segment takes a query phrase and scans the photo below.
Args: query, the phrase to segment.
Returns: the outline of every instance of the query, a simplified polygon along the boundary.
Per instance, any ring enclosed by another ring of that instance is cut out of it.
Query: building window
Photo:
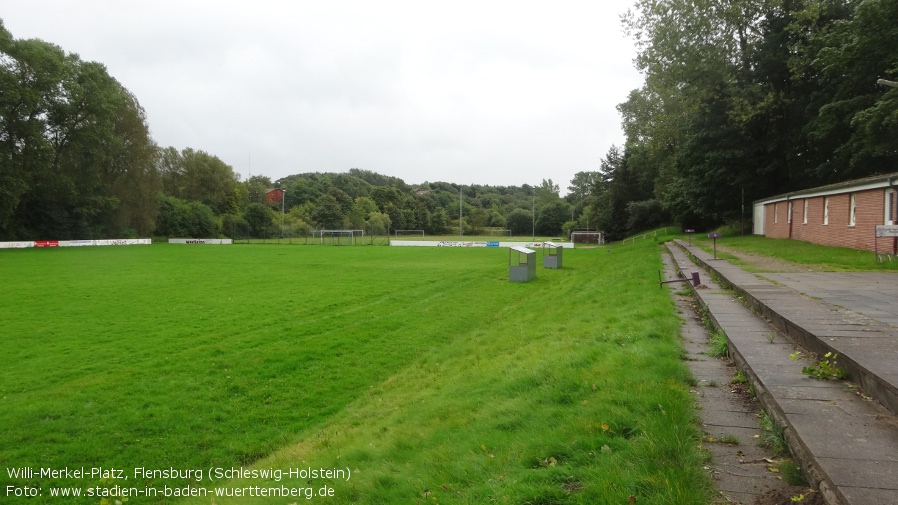
[[[885,191],[884,214],[884,224],[889,225],[895,224],[895,197],[896,195],[895,190],[887,189]]]
[[[808,222],[808,199],[804,199],[803,214],[803,224],[807,224]]]
[[[777,224],[778,222],[778,203],[775,202],[774,205],[773,213],[774,221],[773,219],[774,224]]]
[[[787,223],[791,224],[792,222],[793,206],[793,202],[789,200],[788,205]]]
[[[856,194],[853,193],[850,195],[849,226],[856,226]]]
[[[828,225],[829,216],[828,213],[830,198],[831,197],[825,197],[823,201],[823,225]]]

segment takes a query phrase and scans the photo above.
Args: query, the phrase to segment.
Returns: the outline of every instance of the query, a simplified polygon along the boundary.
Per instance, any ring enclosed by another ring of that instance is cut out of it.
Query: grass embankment
[[[11,479],[2,474],[2,484],[42,486],[43,497],[36,499],[3,498],[8,502],[58,503],[47,496],[52,485],[162,487],[331,487],[335,495],[327,503],[626,503],[632,495],[641,503],[706,503],[708,485],[678,334],[672,303],[655,282],[659,261],[656,243],[648,241],[612,250],[565,250],[563,270],[538,270],[538,279],[529,283],[507,282],[507,250],[487,249],[352,247],[174,246],[3,251],[0,272],[6,288],[0,295],[0,324],[6,336],[0,343],[0,467],[120,467],[129,480]],[[251,467],[263,469],[350,468],[350,480],[297,478],[206,481],[210,467]],[[135,468],[203,470],[203,481],[134,478]],[[294,503],[298,498],[214,498],[217,503]],[[128,503],[172,503],[174,499],[137,497]],[[65,503],[99,503],[95,498]]]
[[[779,259],[825,271],[879,271],[898,270],[898,260],[879,262],[872,251],[821,245],[797,240],[775,239],[755,235],[739,236],[725,236],[717,241],[718,246],[736,251],[740,251]],[[713,248],[712,241],[708,238],[692,236],[693,242],[710,252]],[[734,255],[718,250],[718,258],[735,260]],[[686,240],[685,234],[681,239]]]

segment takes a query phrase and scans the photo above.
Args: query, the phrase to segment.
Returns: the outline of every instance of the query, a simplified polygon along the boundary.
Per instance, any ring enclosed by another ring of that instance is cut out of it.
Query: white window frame
[[[774,202],[774,206],[773,211],[774,211],[773,215],[774,219],[773,222],[774,224],[778,224],[778,202]]]
[[[825,196],[823,202],[823,225],[828,225],[829,223],[829,210],[830,196]]]
[[[793,203],[794,202],[790,200],[788,203],[787,223],[790,224],[792,223]]]
[[[808,207],[809,203],[807,198],[804,199],[803,214],[803,223],[801,224],[807,224],[808,222]]]
[[[895,190],[889,188],[885,190],[884,207],[884,224],[888,225],[892,225],[896,224],[895,205],[896,194]]]
[[[849,210],[849,222],[848,226],[852,227],[856,226],[856,217],[857,197],[856,193],[850,193]]]

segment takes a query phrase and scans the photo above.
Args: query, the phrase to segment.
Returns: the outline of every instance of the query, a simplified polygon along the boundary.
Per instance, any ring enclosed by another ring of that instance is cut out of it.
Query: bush
[[[220,223],[211,208],[204,204],[196,201],[186,201],[171,196],[163,198],[157,217],[155,235],[167,237],[182,237],[186,238],[195,237],[218,237],[220,229]]]

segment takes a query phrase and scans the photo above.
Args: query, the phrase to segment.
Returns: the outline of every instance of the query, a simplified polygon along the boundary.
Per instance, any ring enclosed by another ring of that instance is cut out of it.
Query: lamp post
[[[284,231],[285,211],[285,207],[286,191],[287,190],[283,189],[281,190],[282,194],[282,212],[281,233],[281,238],[283,238]]]
[[[463,195],[462,190],[462,186],[460,186],[459,189],[459,237],[463,236],[462,210],[462,201]]]

